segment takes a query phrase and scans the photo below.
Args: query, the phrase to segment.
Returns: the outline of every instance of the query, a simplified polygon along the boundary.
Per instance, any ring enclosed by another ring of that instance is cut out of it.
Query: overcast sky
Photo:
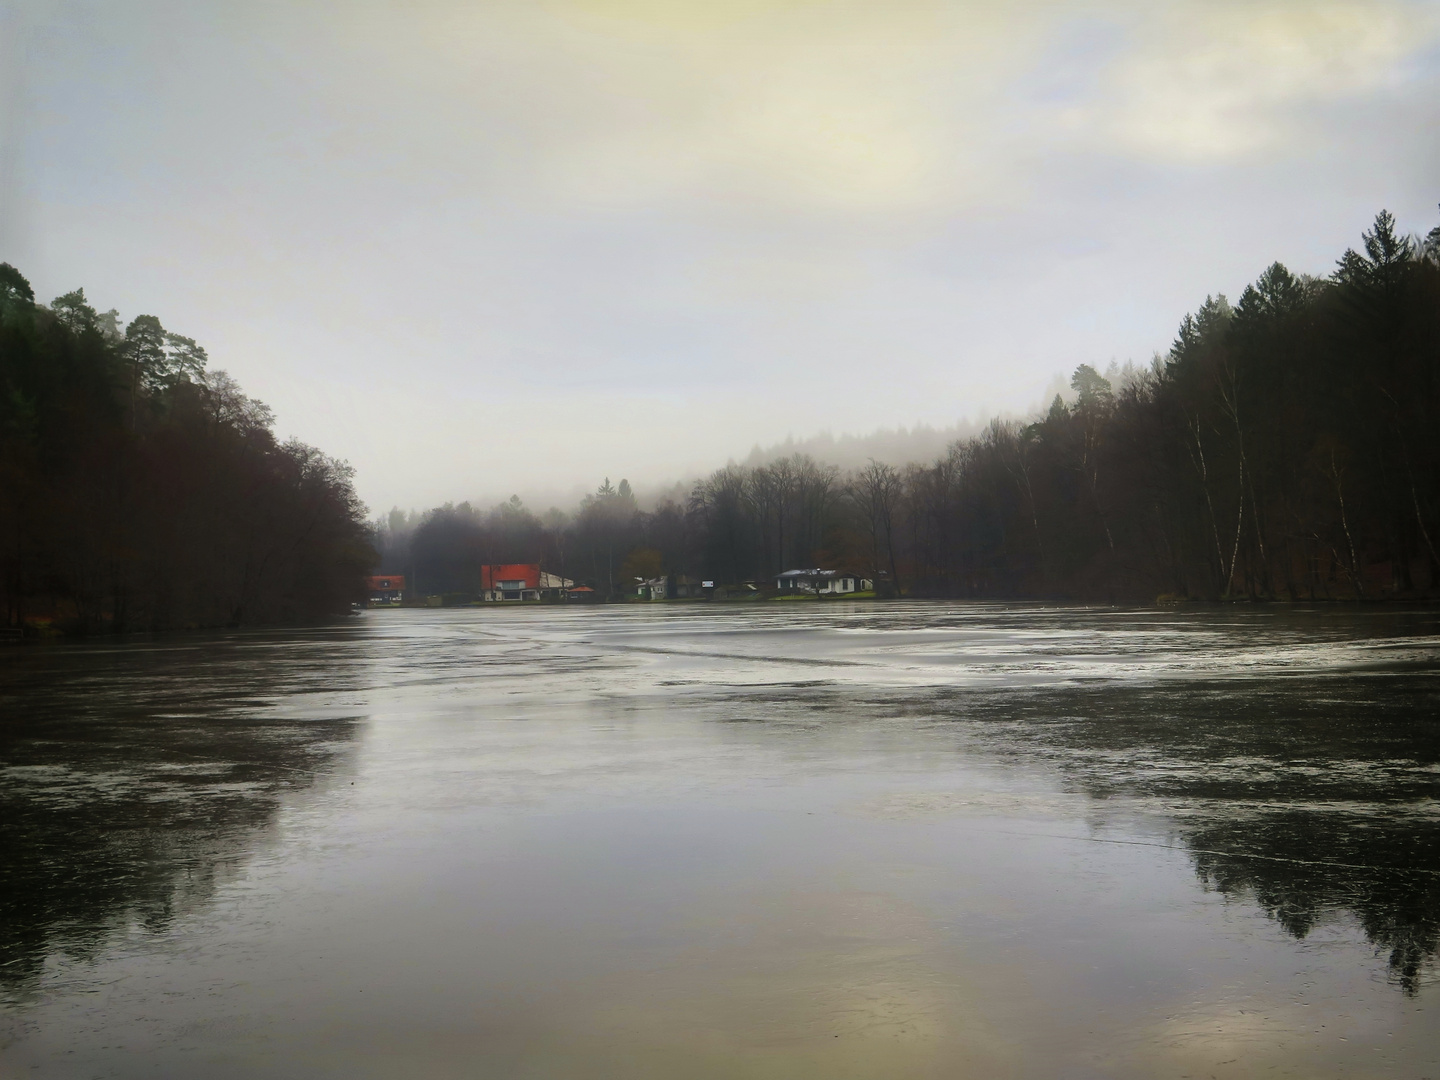
[[[82,284],[95,306],[158,315],[277,411],[280,428],[351,462],[372,509],[592,487],[606,475],[645,484],[709,469],[763,441],[1025,411],[1078,362],[1146,361],[1208,292],[1236,293],[1271,261],[1322,274],[1383,206],[1416,232],[1440,221],[1440,2],[929,2],[925,0],[497,0],[491,2],[0,0],[0,257],[26,272],[44,301]]]

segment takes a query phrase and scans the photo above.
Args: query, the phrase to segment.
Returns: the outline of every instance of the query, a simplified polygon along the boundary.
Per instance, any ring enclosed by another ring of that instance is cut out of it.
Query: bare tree
[[[894,536],[899,507],[904,487],[902,477],[894,467],[871,459],[868,464],[856,473],[852,481],[851,490],[868,521],[871,536],[872,570],[878,579],[880,571],[880,549],[882,538],[894,595],[901,596],[902,588],[895,551]]]

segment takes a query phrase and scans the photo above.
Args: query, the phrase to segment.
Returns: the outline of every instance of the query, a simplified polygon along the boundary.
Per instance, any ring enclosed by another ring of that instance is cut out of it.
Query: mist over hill
[[[743,459],[732,456],[723,465],[756,468],[799,455],[847,473],[860,469],[873,462],[901,469],[911,464],[930,463],[945,456],[951,446],[980,436],[996,417],[978,417],[971,419],[962,418],[942,427],[921,423],[910,426],[878,427],[867,432],[834,432],[826,428],[807,436],[788,435],[783,439],[767,444],[755,443]],[[577,506],[593,490],[593,483],[577,482],[566,487],[531,487],[520,490],[471,490],[466,501],[473,506],[493,506],[518,496],[527,507],[558,509]],[[683,503],[699,481],[721,465],[717,461],[708,468],[687,473],[682,471],[658,481],[635,480],[632,485],[638,507],[649,511],[668,500]],[[1057,396],[1070,406],[1078,397],[1067,374],[1055,373],[1031,408],[1021,415],[1001,414],[1002,422],[1024,424],[1042,419]],[[1103,374],[1118,389],[1140,377],[1144,369],[1131,362],[1121,365],[1112,362]]]
[[[938,428],[922,424],[911,427],[880,428],[865,434],[823,432],[803,438],[790,437],[767,446],[755,445],[742,463],[751,467],[768,465],[779,459],[801,454],[844,470],[860,468],[872,460],[898,467],[914,462],[933,460],[943,455],[951,443],[974,436],[983,430],[984,424],[960,420],[949,426]]]

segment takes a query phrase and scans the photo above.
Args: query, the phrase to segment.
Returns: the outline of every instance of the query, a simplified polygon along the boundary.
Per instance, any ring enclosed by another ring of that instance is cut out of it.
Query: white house
[[[805,592],[820,595],[844,595],[873,588],[873,581],[853,572],[830,569],[813,568],[790,570],[777,575],[774,586],[782,592]]]

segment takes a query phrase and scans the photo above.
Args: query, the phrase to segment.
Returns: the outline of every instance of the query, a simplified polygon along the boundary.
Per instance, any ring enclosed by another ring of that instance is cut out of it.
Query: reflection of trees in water
[[[1339,910],[1351,911],[1374,946],[1387,952],[1390,972],[1408,994],[1417,992],[1426,965],[1440,950],[1440,820],[1388,813],[1380,806],[1368,814],[1328,813],[1321,809],[1289,810],[1202,822],[1182,833],[1203,882],[1223,893],[1249,895],[1277,922],[1298,939],[1304,939],[1326,913]]]
[[[37,979],[51,954],[89,961],[127,932],[165,933],[176,919],[202,908],[265,842],[285,799],[331,772],[354,739],[353,719],[259,719],[276,695],[319,687],[317,666],[329,667],[329,689],[343,689],[349,679],[347,658],[317,642],[306,648],[297,641],[295,653],[272,664],[229,642],[198,649],[114,651],[113,660],[66,648],[26,669],[7,668],[7,720],[0,733],[0,990],[19,991]]]
[[[207,724],[138,723],[131,730],[133,744],[80,742],[85,759],[54,763],[54,746],[38,742],[5,769],[0,800],[0,986],[15,987],[35,979],[49,954],[62,952],[76,959],[89,959],[133,925],[160,934],[176,919],[205,905],[217,889],[264,841],[287,791],[312,784],[348,742],[353,725],[345,721],[249,722],[221,719]]]
[[[1206,886],[1225,893],[1248,895],[1289,932],[1303,939],[1328,912],[1350,912],[1376,947],[1388,952],[1391,975],[1411,994],[1440,949],[1440,697],[1428,672],[1401,672],[1302,678],[1263,676],[1225,682],[1095,686],[955,699],[961,716],[982,722],[985,733],[1028,755],[1046,758],[1096,799],[1139,797],[1180,813],[1179,831]]]

